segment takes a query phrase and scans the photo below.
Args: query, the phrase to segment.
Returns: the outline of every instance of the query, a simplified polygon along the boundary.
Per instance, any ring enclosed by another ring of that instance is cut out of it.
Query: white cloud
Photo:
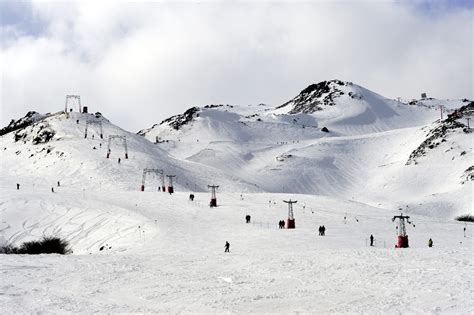
[[[402,3],[384,2],[308,2],[300,3],[246,2],[224,3],[111,2],[85,1],[79,2],[32,2],[33,15],[46,24],[41,35],[31,36],[21,31],[12,31],[11,26],[2,26],[3,48],[1,59],[2,73],[2,125],[32,109],[44,112],[62,110],[65,94],[81,94],[83,103],[95,111],[100,111],[113,121],[135,132],[191,106],[214,103],[246,104],[263,102],[279,105],[295,95],[310,83],[333,78],[349,80],[389,97],[418,97],[421,91],[440,98],[473,98],[473,41],[472,10],[463,8],[443,11],[434,16]]]

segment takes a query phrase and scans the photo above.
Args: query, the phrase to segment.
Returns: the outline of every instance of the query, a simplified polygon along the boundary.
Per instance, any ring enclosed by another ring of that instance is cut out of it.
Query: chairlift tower
[[[128,159],[128,154],[127,141],[126,136],[113,135],[109,135],[108,140],[108,145],[106,158],[109,158],[110,156],[111,150],[111,146],[112,140],[121,140],[124,148],[125,154],[125,159]]]
[[[100,134],[99,134],[101,139],[103,139],[103,134],[102,121],[100,120],[87,120],[85,129],[84,138],[87,138],[88,134],[88,130],[90,125],[93,125],[98,126]]]
[[[297,203],[297,201],[293,201],[290,199],[289,201],[283,200],[284,202],[288,204],[288,214],[287,225],[287,229],[294,229],[295,227],[295,222],[293,208],[293,204],[296,203]]]
[[[167,190],[169,194],[170,194],[174,193],[173,182],[173,178],[177,176],[175,175],[166,175],[166,176],[168,179],[168,185]]]
[[[65,108],[65,113],[68,113],[68,108],[71,112],[72,110],[73,109],[69,106],[68,105],[70,100],[74,101],[74,99],[77,103],[79,108],[79,113],[83,112],[82,111],[82,109],[80,97],[79,95],[66,95]]]
[[[217,207],[217,205],[216,190],[220,187],[217,185],[208,185],[208,188],[211,188],[211,194],[210,207]]]
[[[408,236],[406,233],[405,219],[407,223],[412,224],[409,220],[410,216],[404,216],[401,212],[401,215],[392,217],[392,222],[398,219],[398,224],[397,241],[396,248],[407,248],[409,247]]]
[[[165,175],[163,172],[161,175],[161,188],[162,192],[166,192],[165,179]]]
[[[155,169],[145,168],[143,171],[142,179],[141,190],[142,191],[146,190],[145,189],[145,185],[146,179],[147,174],[153,174],[160,175],[162,178],[163,174],[163,170],[159,169]]]

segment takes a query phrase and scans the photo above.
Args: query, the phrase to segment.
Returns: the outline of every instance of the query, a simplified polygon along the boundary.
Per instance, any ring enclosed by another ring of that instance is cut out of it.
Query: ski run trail
[[[84,139],[85,121],[94,115],[55,113],[26,128],[21,141],[15,141],[12,131],[0,137],[0,243],[14,245],[52,235],[68,240],[73,251],[70,255],[0,255],[0,314],[135,313],[233,314],[238,313],[283,314],[472,314],[474,310],[473,224],[453,220],[458,215],[473,214],[472,181],[463,180],[464,172],[473,163],[472,134],[454,131],[410,164],[410,155],[440,123],[435,100],[412,106],[397,104],[359,86],[330,83],[353,97],[314,113],[294,113],[305,94],[276,109],[267,105],[201,108],[191,122],[175,129],[163,123],[135,134],[117,127],[102,116],[104,140],[94,127],[90,127],[88,139]],[[143,168],[160,168],[167,174],[177,175],[174,195],[158,191],[162,179],[149,175],[144,192],[140,190]],[[407,225],[410,248],[396,249],[397,225],[391,218],[401,213],[409,215],[412,223]],[[106,159],[108,135],[127,136],[129,158],[125,159],[122,145],[113,142],[110,159]],[[278,229],[278,221],[288,219],[288,199],[294,200],[295,229]],[[56,132],[47,143],[31,144],[41,125]],[[210,195],[206,185],[218,184],[217,207],[209,208]],[[318,226],[326,226],[326,236],[318,236]],[[224,253],[225,241],[230,242],[230,253]],[[375,236],[375,246],[369,246],[369,235]],[[322,126],[328,126],[330,133],[320,132]],[[451,108],[463,105],[451,100]],[[245,215],[251,215],[251,223],[245,223]],[[431,249],[427,245],[430,238],[435,242]],[[195,194],[194,202],[189,200],[189,193]]]

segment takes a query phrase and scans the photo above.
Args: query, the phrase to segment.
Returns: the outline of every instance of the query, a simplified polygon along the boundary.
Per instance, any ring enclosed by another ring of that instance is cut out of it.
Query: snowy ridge
[[[302,113],[309,114],[315,113],[317,111],[323,110],[323,106],[332,106],[336,105],[336,100],[345,94],[347,87],[353,84],[350,82],[345,82],[338,80],[334,80],[330,81],[323,81],[316,84],[312,84],[303,90],[301,92],[297,97],[276,108],[284,110],[291,108],[287,113],[292,114]],[[360,99],[363,96],[353,91],[349,91],[347,93],[350,98]]]
[[[126,131],[110,123],[106,118],[90,114],[70,113],[62,113],[42,118],[31,124],[0,137],[0,160],[2,198],[0,205],[1,220],[0,225],[1,236],[0,241],[15,244],[34,239],[49,233],[60,235],[71,241],[75,252],[94,251],[111,240],[115,240],[114,246],[125,246],[132,243],[138,236],[136,229],[137,223],[142,217],[138,214],[130,216],[130,211],[136,207],[134,203],[124,208],[122,204],[113,202],[113,197],[105,201],[98,192],[140,191],[143,168],[154,168],[163,169],[164,173],[176,175],[174,186],[177,191],[207,191],[207,185],[215,181],[223,184],[223,190],[232,190],[237,186],[239,191],[258,191],[257,187],[232,176],[225,175],[217,170],[190,162],[177,160],[171,157],[159,147],[140,136]],[[106,159],[108,135],[126,136],[129,158],[125,159],[123,147],[121,141],[112,141],[110,159]],[[145,192],[156,192],[161,185],[161,178],[148,175]],[[100,138],[100,128],[95,125],[88,125],[88,138],[84,138],[86,123],[90,119],[102,121],[103,139]],[[19,182],[20,190],[12,190]],[[85,200],[77,203],[77,198]],[[108,218],[113,213],[113,219]],[[18,216],[19,211],[24,215]],[[133,232],[126,232],[133,228]]]
[[[276,193],[286,192],[325,195],[349,199],[353,198],[374,205],[382,205],[391,208],[409,205],[415,206],[418,213],[441,215],[446,218],[472,211],[472,201],[468,192],[471,186],[460,185],[460,177],[472,163],[472,147],[470,134],[453,139],[443,154],[430,156],[425,163],[414,168],[405,165],[413,153],[426,139],[425,130],[435,122],[440,112],[434,104],[444,101],[430,99],[411,105],[388,99],[353,83],[334,80],[311,85],[302,91],[297,97],[277,108],[262,104],[255,106],[208,106],[194,110],[194,114],[187,124],[176,130],[166,122],[140,133],[153,142],[156,138],[168,140],[157,145],[179,159],[191,161],[217,169],[252,183],[264,191]],[[465,100],[448,102],[450,107],[466,105]],[[433,165],[442,168],[438,171],[441,176],[433,180]],[[463,196],[459,198],[445,197],[449,194]],[[440,208],[433,209],[433,204],[439,204]],[[329,132],[322,132],[324,126]]]
[[[465,119],[472,116],[472,103],[453,111],[467,102],[451,101],[453,112],[445,121],[439,122],[436,100],[431,106],[402,104],[353,84],[328,81],[304,90],[304,96],[277,108],[263,103],[255,106],[213,105],[191,109],[135,134],[125,131],[100,115],[74,113],[45,115],[29,114],[11,125],[9,131],[0,137],[0,244],[18,245],[45,235],[62,237],[70,242],[74,255],[1,255],[2,286],[0,297],[0,309],[6,313],[91,313],[246,313],[443,313],[466,314],[472,312],[473,235],[474,225],[453,220],[458,215],[473,214],[473,166],[472,133],[465,127]],[[145,192],[140,191],[143,168],[161,168],[167,174],[177,175],[174,195],[156,191],[162,181],[154,176],[147,177]],[[410,216],[413,223],[407,226],[410,249],[394,249],[397,224],[391,219],[402,212]],[[287,199],[298,200],[294,207],[296,229],[278,229],[277,222],[288,217]],[[110,134],[127,137],[128,160],[121,142],[113,142],[107,159],[107,140]],[[208,184],[219,185],[216,208],[209,208]],[[317,226],[327,227],[326,236],[317,236]],[[88,120],[101,121],[103,140],[97,123],[87,125]],[[369,235],[376,237],[374,247],[368,246]],[[231,244],[230,253],[223,253],[226,240]],[[431,137],[444,128],[446,132],[436,139]],[[427,248],[428,239],[434,239],[434,248]],[[251,215],[251,223],[245,224],[246,215]],[[195,194],[194,202],[189,200],[189,193]]]

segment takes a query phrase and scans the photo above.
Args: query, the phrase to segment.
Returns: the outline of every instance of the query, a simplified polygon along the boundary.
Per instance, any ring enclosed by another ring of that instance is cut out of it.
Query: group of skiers
[[[319,231],[319,235],[321,236],[325,236],[325,233],[326,229],[324,225],[323,226],[319,226],[318,231]]]
[[[279,224],[279,229],[284,229],[285,227],[285,221],[284,220],[280,220],[278,226]]]

